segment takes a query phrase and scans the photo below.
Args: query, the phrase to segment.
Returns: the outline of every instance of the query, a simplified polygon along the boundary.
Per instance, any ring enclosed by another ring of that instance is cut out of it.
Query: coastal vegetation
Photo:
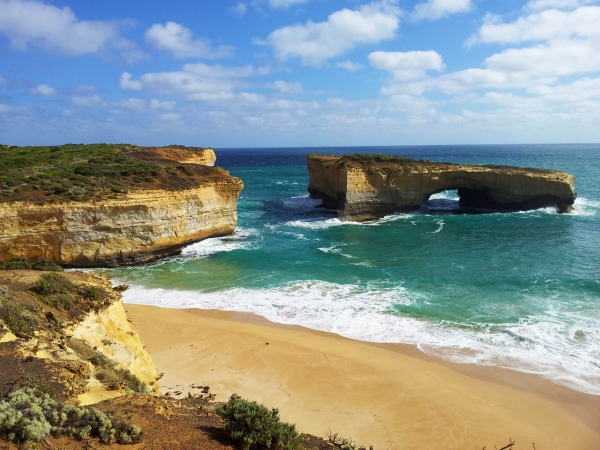
[[[35,270],[53,272],[61,272],[64,270],[61,266],[50,261],[46,259],[43,259],[35,263],[30,262],[27,258],[15,257],[9,262],[5,264],[0,264],[0,270]]]
[[[74,283],[62,274],[55,272],[49,272],[40,275],[31,287],[24,291],[18,292],[10,291],[7,285],[0,285],[0,318],[13,333],[26,337],[32,336],[34,332],[47,328],[49,324],[48,320],[52,319],[51,323],[55,322],[57,317],[63,314],[70,316],[79,315],[83,313],[110,303],[107,292],[100,287],[84,283]],[[49,311],[44,312],[42,306],[51,307]]]
[[[362,164],[385,163],[395,163],[400,164],[410,162],[425,162],[424,160],[420,160],[411,158],[382,154],[365,154],[355,153],[353,154],[347,154],[342,157],[345,161],[357,162]]]
[[[0,145],[0,159],[3,169],[0,179],[0,201],[24,200],[38,202],[88,201],[115,198],[132,190],[148,188],[152,186],[173,184],[180,187],[197,185],[198,181],[187,168],[173,161],[169,163],[157,158],[153,158],[148,149],[128,144],[68,144],[57,146],[18,146]]]
[[[26,387],[10,393],[4,400],[0,401],[0,437],[11,442],[22,443],[28,442],[37,443],[50,434],[56,437],[69,436],[82,440],[91,437],[98,437],[103,444],[133,444],[142,441],[142,430],[138,426],[125,422],[120,422],[111,416],[93,407],[80,407],[57,401],[47,392],[36,387]]]
[[[265,448],[277,450],[298,450],[302,448],[301,439],[294,425],[280,421],[278,409],[271,410],[256,402],[243,399],[234,393],[228,402],[218,407],[216,413],[224,419],[223,429],[227,436],[243,450],[256,450]]]

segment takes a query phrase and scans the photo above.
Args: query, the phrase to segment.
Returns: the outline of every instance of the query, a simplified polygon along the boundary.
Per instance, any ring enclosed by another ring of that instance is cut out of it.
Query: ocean
[[[186,247],[181,255],[143,266],[106,270],[118,282],[132,286],[124,295],[125,302],[173,308],[201,308],[254,313],[278,323],[299,325],[363,341],[414,344],[426,354],[450,361],[503,367],[538,374],[555,382],[586,393],[600,395],[600,145],[473,145],[469,146],[406,146],[396,147],[217,149],[217,164],[243,180],[246,185],[240,197],[238,229],[234,236],[210,239]],[[321,202],[308,197],[307,153],[345,154],[358,152],[392,154],[422,159],[470,164],[492,164],[557,169],[575,174],[577,197],[573,213],[559,215],[552,207],[525,212],[467,214],[459,208],[457,191],[438,193],[414,213],[390,215],[375,223],[344,223],[335,219],[335,212],[318,207]]]

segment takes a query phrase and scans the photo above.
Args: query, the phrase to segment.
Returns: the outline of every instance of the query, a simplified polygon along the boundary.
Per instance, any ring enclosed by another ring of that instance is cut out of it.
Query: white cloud
[[[598,0],[530,0],[525,7],[526,10],[534,11],[538,11],[550,9],[573,9],[590,4],[594,3]]]
[[[562,85],[550,86],[544,85],[528,87],[528,92],[538,95],[542,98],[550,102],[569,103],[576,103],[576,104],[593,99],[600,100],[600,78],[584,78],[567,85]]]
[[[589,37],[600,37],[600,7],[582,7],[572,11],[549,10],[523,17],[511,23],[499,23],[496,16],[486,16],[484,23],[475,35],[467,41],[467,44],[482,43],[500,43],[505,44],[539,40],[562,39],[574,37],[584,38]]]
[[[591,41],[578,40],[566,40],[554,41],[549,44],[526,48],[510,49],[494,55],[486,59],[484,63],[491,70],[522,77],[524,82],[533,77],[558,77],[597,71],[600,70],[600,48]]]
[[[293,5],[305,3],[308,1],[306,0],[269,0],[269,4],[272,8],[276,8],[283,9],[288,8]]]
[[[47,96],[55,95],[57,91],[53,88],[45,84],[41,84],[36,87],[31,89],[31,93]]]
[[[246,4],[242,2],[238,2],[235,6],[228,8],[228,11],[241,17],[245,15],[247,12],[247,6]]]
[[[256,43],[273,46],[276,56],[284,60],[290,57],[300,57],[304,65],[319,65],[329,58],[338,56],[361,44],[374,43],[393,38],[399,26],[401,10],[397,6],[397,0],[381,0],[364,5],[356,10],[342,9],[331,14],[325,22],[315,23],[309,20],[306,24],[289,26],[278,29],[271,33],[264,41],[256,40]]]
[[[180,115],[176,113],[166,113],[161,115],[160,114],[160,119],[167,121],[174,121],[179,119],[180,117]]]
[[[234,90],[245,86],[244,78],[254,75],[266,74],[269,70],[265,68],[255,69],[251,66],[230,68],[217,65],[212,66],[201,63],[187,64],[180,71],[170,72],[147,73],[141,76],[139,80],[133,80],[131,74],[126,72],[121,75],[119,86],[124,90],[145,90],[158,94],[167,95],[171,94],[182,95],[187,99],[194,100],[214,101],[231,99],[235,97]]]
[[[472,6],[471,4],[471,0],[426,0],[428,1],[416,5],[411,15],[412,20],[436,20],[448,15],[466,12],[470,10]]]
[[[192,57],[201,58],[219,58],[231,55],[233,47],[221,45],[213,50],[209,40],[203,39],[194,39],[191,30],[178,23],[169,21],[165,25],[159,24],[155,24],[146,31],[144,35],[145,41],[155,49],[171,52],[175,58],[188,58]]]
[[[160,110],[167,111],[171,111],[175,106],[175,101],[164,101],[162,102],[156,99],[152,99],[149,101],[147,101],[140,99],[131,98],[121,103],[121,106],[129,110],[140,112],[153,111]]]
[[[103,100],[100,96],[96,95],[89,96],[76,96],[72,97],[71,101],[74,105],[84,107],[94,107],[99,106],[103,104]]]
[[[395,78],[401,80],[409,80],[422,78],[426,77],[426,70],[444,71],[445,67],[441,56],[436,51],[387,52],[379,51],[370,54],[368,58],[371,66],[381,70],[386,70],[392,72]]]
[[[365,65],[359,63],[355,63],[349,60],[348,61],[335,63],[337,67],[343,68],[349,71],[357,71],[361,70],[365,68]]]
[[[283,93],[299,93],[303,92],[303,87],[301,83],[296,81],[294,82],[287,82],[280,80],[278,80],[272,83],[268,83],[267,86],[272,89],[278,90]]]
[[[69,7],[60,8],[37,1],[7,0],[0,0],[0,32],[8,37],[12,49],[25,50],[31,45],[46,51],[72,56],[90,53],[97,53],[104,49],[111,48],[126,52],[130,52],[136,46],[120,36],[119,27],[116,22],[102,21],[82,21],[78,19]]]

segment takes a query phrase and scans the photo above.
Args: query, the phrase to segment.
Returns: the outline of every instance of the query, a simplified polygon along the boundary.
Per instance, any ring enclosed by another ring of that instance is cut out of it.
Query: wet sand
[[[374,445],[375,449],[476,449],[502,447],[512,438],[516,443],[513,449],[535,449],[600,450],[600,396],[583,394],[555,384],[538,376],[498,368],[449,363],[427,356],[413,346],[390,344],[370,344],[300,327],[275,324],[255,315],[214,311],[171,309],[125,304],[128,313],[163,377],[160,381],[163,393],[177,390],[186,395],[190,385],[209,385],[219,401],[225,401],[233,393],[279,409],[282,419],[296,424],[300,431],[323,437],[328,430],[355,439],[359,445]]]

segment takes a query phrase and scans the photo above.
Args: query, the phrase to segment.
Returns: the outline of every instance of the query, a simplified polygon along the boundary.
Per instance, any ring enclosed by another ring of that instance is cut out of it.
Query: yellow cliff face
[[[216,160],[216,156],[212,148],[205,148],[192,151],[188,151],[186,155],[178,159],[182,163],[195,164],[209,166],[214,166]]]
[[[0,261],[7,262],[16,257],[25,257],[34,262],[45,258],[60,264],[78,267],[88,267],[139,263],[177,252],[182,246],[206,238],[230,234],[235,230],[237,222],[237,199],[243,187],[242,181],[234,177],[228,176],[223,179],[208,181],[198,187],[179,190],[164,190],[132,191],[123,198],[93,203],[72,202],[60,204],[45,205],[23,202],[0,204]]]
[[[446,190],[457,189],[462,203],[471,206],[494,210],[525,210],[555,205],[559,212],[569,212],[576,197],[574,189],[574,176],[567,173],[550,170],[495,166],[450,164],[419,161],[393,162],[365,162],[347,160],[342,157],[310,154],[307,158],[310,179],[309,191],[314,198],[322,198],[331,206],[337,208],[339,218],[349,220],[380,217],[395,212],[415,209],[428,200],[431,195]]]
[[[126,369],[147,384],[150,391],[158,390],[157,380],[159,375],[150,355],[145,349],[138,334],[129,321],[121,301],[117,301],[106,308],[97,312],[90,312],[84,320],[73,327],[65,330],[65,334],[80,340],[115,363],[119,368]],[[84,398],[80,399],[84,402],[90,401],[98,389],[94,389],[94,380],[90,380],[92,394],[84,393]]]

